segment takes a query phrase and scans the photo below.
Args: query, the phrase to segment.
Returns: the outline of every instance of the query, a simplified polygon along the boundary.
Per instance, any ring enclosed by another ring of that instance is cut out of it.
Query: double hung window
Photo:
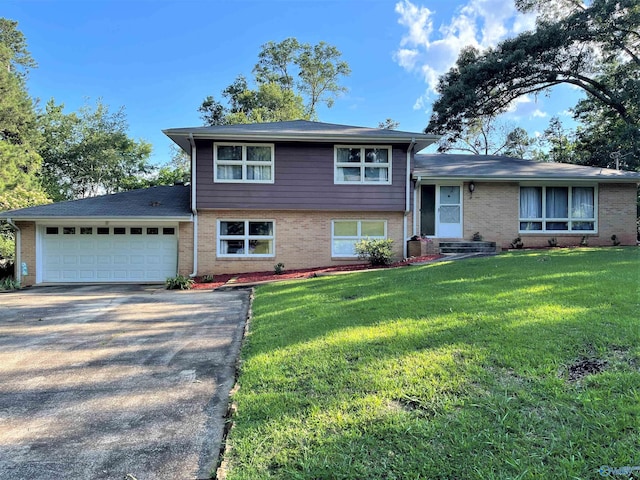
[[[334,179],[336,184],[391,184],[391,161],[392,151],[391,147],[377,146],[336,146],[334,151],[335,165]]]
[[[218,220],[218,257],[270,257],[274,256],[274,221],[232,220]]]
[[[359,241],[365,239],[385,239],[387,234],[387,228],[386,221],[382,220],[334,220],[332,223],[332,257],[356,257],[355,244]]]
[[[582,232],[596,232],[596,188],[591,186],[520,186],[519,229],[522,233],[575,231]]]
[[[271,144],[248,144],[214,143],[214,174],[216,182],[230,182],[273,183],[274,175],[274,146]]]

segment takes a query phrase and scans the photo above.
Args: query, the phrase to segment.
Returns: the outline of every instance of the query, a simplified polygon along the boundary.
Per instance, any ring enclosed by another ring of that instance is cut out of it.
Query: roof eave
[[[373,135],[346,135],[336,134],[298,133],[277,134],[266,132],[244,133],[240,134],[226,133],[206,133],[190,131],[178,132],[167,130],[162,131],[184,150],[189,148],[188,138],[191,133],[195,139],[201,139],[239,141],[255,140],[260,141],[293,141],[298,142],[302,141],[315,142],[327,142],[387,144],[400,143],[404,143],[408,144],[415,142],[416,148],[416,152],[423,149],[440,139],[440,136],[436,135],[419,134],[393,137],[388,137]]]
[[[0,220],[5,220],[9,218],[13,221],[23,221],[48,222],[63,221],[86,222],[134,222],[138,221],[153,222],[193,222],[193,214],[181,216],[72,216],[68,215],[62,216],[37,216],[32,217],[16,216],[0,213]]]
[[[458,180],[463,181],[468,180],[494,182],[520,182],[524,181],[557,182],[576,181],[606,183],[634,183],[640,185],[640,178],[628,177],[608,177],[586,176],[526,176],[498,176],[468,175],[433,175],[427,172],[414,171],[412,174],[414,178],[422,180],[426,179],[436,181]]]

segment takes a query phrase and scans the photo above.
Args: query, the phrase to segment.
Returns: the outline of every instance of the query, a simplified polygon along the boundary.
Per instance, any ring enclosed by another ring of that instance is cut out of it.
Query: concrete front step
[[[440,254],[474,253],[495,254],[496,252],[496,242],[488,242],[480,241],[476,242],[472,241],[449,241],[445,242],[440,242],[439,244]]]

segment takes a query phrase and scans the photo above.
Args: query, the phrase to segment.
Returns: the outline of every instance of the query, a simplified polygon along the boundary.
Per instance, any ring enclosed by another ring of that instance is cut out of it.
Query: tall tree
[[[594,0],[587,5],[574,0],[518,0],[517,4],[523,10],[535,10],[539,13],[536,31],[523,33],[483,52],[470,48],[463,49],[457,61],[456,66],[440,78],[438,89],[440,96],[434,104],[432,116],[426,132],[459,134],[479,116],[492,116],[505,111],[514,100],[524,95],[539,93],[560,84],[572,85],[584,91],[591,106],[596,105],[611,118],[627,126],[631,148],[636,154],[640,154],[640,110],[640,4],[635,0]]]
[[[337,48],[322,42],[314,46],[299,43],[296,38],[288,38],[279,43],[269,42],[263,45],[258,55],[258,61],[253,70],[256,88],[251,88],[245,76],[240,75],[227,87],[221,93],[222,101],[218,100],[213,96],[206,97],[198,109],[204,122],[209,125],[265,122],[317,118],[317,108],[322,102],[331,108],[336,97],[347,89],[338,82],[350,73],[347,63],[339,59],[341,55]]]
[[[14,209],[47,202],[40,185],[39,176],[42,160],[36,151],[40,140],[36,125],[36,115],[33,102],[27,93],[26,82],[29,69],[36,66],[27,49],[25,37],[17,28],[17,22],[0,17],[0,93],[0,210]],[[19,194],[13,192],[17,188],[21,189]]]
[[[399,122],[395,121],[391,118],[388,118],[384,120],[386,121],[380,122],[378,124],[378,128],[383,129],[395,130],[400,126]]]
[[[123,108],[111,114],[107,105],[98,100],[95,107],[85,105],[76,113],[64,114],[64,105],[57,105],[52,98],[47,104],[45,110],[40,119],[42,133],[44,140],[41,152],[43,159],[43,174],[46,190],[53,199],[60,200],[81,198],[124,190],[131,178],[148,173],[151,169],[148,160],[151,153],[151,145],[141,140],[136,142],[127,135],[126,117]]]
[[[474,121],[467,123],[463,131],[445,135],[438,141],[438,152],[444,152],[459,151],[476,155],[504,155],[522,158],[531,158],[533,151],[534,139],[530,138],[524,129],[520,128],[511,129],[506,123],[500,122],[493,116],[477,117]]]
[[[302,45],[301,51],[295,61],[299,68],[299,89],[308,99],[306,107],[308,115],[313,119],[317,119],[317,105],[322,102],[330,108],[339,94],[344,93],[347,89],[339,84],[340,77],[348,76],[351,72],[349,66],[345,61],[340,61],[341,54],[337,47],[321,42],[313,46],[306,44]]]

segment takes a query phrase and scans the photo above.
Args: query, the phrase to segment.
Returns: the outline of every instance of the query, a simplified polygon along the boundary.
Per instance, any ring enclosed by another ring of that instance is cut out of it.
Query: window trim
[[[258,219],[218,218],[216,226],[216,258],[232,258],[236,259],[245,258],[255,259],[266,258],[274,258],[276,255],[276,223],[274,219]],[[223,254],[221,246],[223,240],[238,240],[242,238],[245,243],[251,240],[271,240],[272,244],[272,253],[268,254],[253,254],[249,253],[237,254]],[[221,222],[244,222],[245,226],[245,234],[241,236],[237,235],[221,235]],[[251,222],[272,223],[272,235],[267,236],[249,235],[249,223]]]
[[[347,255],[334,251],[334,241],[339,239],[342,240],[355,240],[356,242],[367,238],[376,239],[388,239],[388,221],[385,219],[359,219],[337,218],[331,220],[331,258],[358,258],[357,254],[351,255]],[[335,222],[357,222],[357,236],[343,236],[335,237]],[[384,225],[384,237],[376,236],[362,236],[362,222],[382,222]]]
[[[519,234],[532,235],[538,234],[553,235],[592,235],[598,233],[598,219],[599,215],[598,194],[598,185],[590,183],[589,184],[579,183],[527,183],[519,183],[518,196],[518,230]],[[527,188],[536,187],[541,188],[542,204],[542,217],[537,219],[520,217],[521,191],[523,187]],[[554,187],[568,188],[567,205],[567,210],[568,216],[564,218],[546,217],[546,189]],[[573,188],[593,188],[593,196],[594,200],[593,209],[593,217],[589,218],[573,218],[571,215],[572,206]],[[547,222],[567,222],[568,230],[551,230],[545,229]],[[539,230],[522,230],[519,225],[523,222],[541,222],[543,229]],[[593,222],[594,226],[593,230],[571,230],[572,224],[580,222]]]
[[[271,184],[275,183],[275,145],[272,143],[253,143],[231,142],[214,142],[213,146],[214,170],[214,182],[221,183],[248,183]],[[247,147],[255,147],[270,147],[271,157],[270,162],[247,161]],[[218,160],[217,155],[217,150],[218,146],[227,146],[242,147],[242,159],[238,161],[233,160]],[[271,170],[271,178],[268,180],[251,180],[247,179],[247,166],[269,166]],[[242,179],[224,179],[218,178],[218,165],[242,166]]]
[[[336,144],[334,147],[334,184],[341,185],[392,185],[392,175],[393,171],[392,166],[393,147],[390,145],[352,145]],[[370,166],[374,165],[378,167],[386,167],[388,171],[387,182],[382,182],[366,181],[365,176],[365,169],[367,165],[364,153],[365,149],[386,149],[388,152],[388,162],[383,164],[369,164]],[[338,162],[338,149],[354,149],[359,148],[361,151],[361,159],[359,163],[349,162]],[[360,181],[350,181],[338,180],[338,168],[350,168],[360,167]]]

